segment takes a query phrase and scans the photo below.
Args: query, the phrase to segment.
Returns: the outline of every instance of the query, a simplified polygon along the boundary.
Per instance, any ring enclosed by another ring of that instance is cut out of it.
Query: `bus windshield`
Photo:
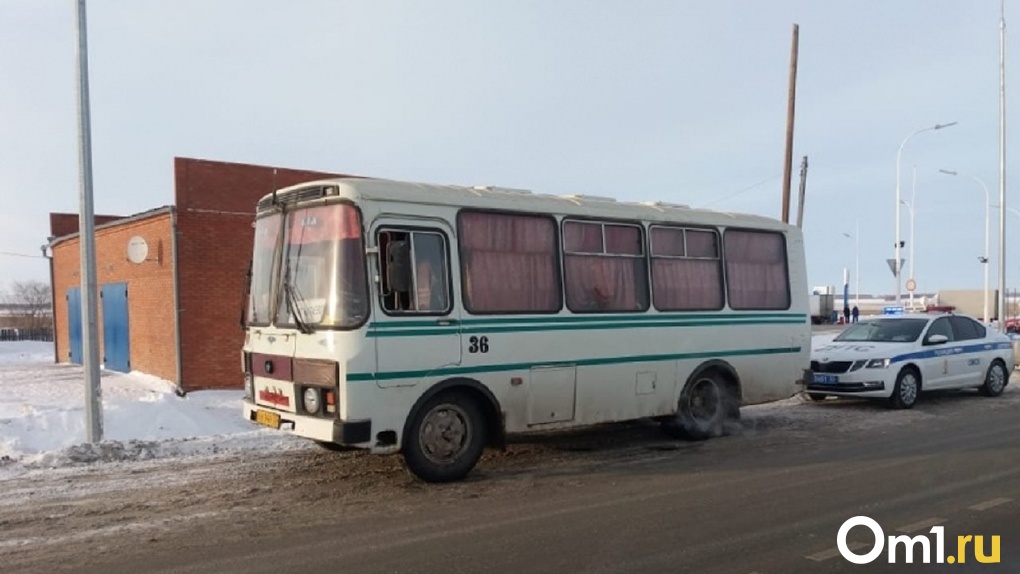
[[[315,327],[348,328],[360,326],[367,318],[369,310],[365,270],[365,256],[359,214],[353,206],[344,203],[296,209],[286,214],[284,223],[283,260],[279,276],[279,304],[276,317],[277,325],[293,326],[304,332],[312,332]]]
[[[246,316],[246,323],[250,325],[268,325],[272,319],[272,282],[273,264],[276,258],[279,235],[282,218],[278,213],[258,218],[255,224],[255,233],[253,255],[251,266],[250,286]]]

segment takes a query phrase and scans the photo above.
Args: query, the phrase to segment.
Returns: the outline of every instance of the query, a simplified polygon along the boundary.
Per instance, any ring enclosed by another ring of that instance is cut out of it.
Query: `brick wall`
[[[79,214],[63,213],[50,213],[50,237],[57,238],[79,233],[79,226],[80,218]],[[124,216],[102,215],[94,215],[94,225],[98,226],[112,222],[122,218]]]
[[[170,209],[165,208],[141,217],[129,219],[96,230],[97,281],[99,285],[128,282],[128,314],[131,369],[176,382],[176,360],[174,336],[173,264]],[[66,294],[71,287],[80,287],[81,281],[79,258],[80,246],[78,236],[55,241],[52,247],[54,272],[53,276],[56,355],[60,362],[69,362],[68,309]],[[143,237],[149,246],[148,260],[140,264],[133,264],[127,260],[128,239],[137,235]],[[100,355],[102,359],[102,303],[97,294]]]
[[[308,181],[339,176],[335,174],[181,158],[175,158],[175,186],[178,211],[179,271],[179,290],[181,308],[183,385],[186,390],[217,388],[243,388],[239,357],[245,335],[239,323],[244,300],[245,277],[251,257],[255,208],[258,200],[275,189]]]

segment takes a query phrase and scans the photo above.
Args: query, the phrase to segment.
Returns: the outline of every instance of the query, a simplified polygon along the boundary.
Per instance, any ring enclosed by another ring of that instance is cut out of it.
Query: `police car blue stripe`
[[[892,357],[889,363],[894,363],[917,359],[921,359],[946,356],[952,356],[1012,348],[1012,343],[1008,342],[1002,342],[998,343],[983,343],[953,347],[938,346],[929,350],[908,353]]]

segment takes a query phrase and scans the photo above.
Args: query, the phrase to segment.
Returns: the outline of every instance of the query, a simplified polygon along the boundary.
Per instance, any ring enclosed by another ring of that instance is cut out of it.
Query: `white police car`
[[[816,338],[811,352],[811,376],[808,380],[807,390],[810,397],[817,400],[832,396],[845,396],[888,399],[895,408],[909,408],[914,405],[921,391],[974,388],[989,396],[997,396],[1002,393],[1014,368],[1014,354],[1011,340],[964,315],[939,315],[911,314],[907,315],[877,317],[852,324],[834,338]]]

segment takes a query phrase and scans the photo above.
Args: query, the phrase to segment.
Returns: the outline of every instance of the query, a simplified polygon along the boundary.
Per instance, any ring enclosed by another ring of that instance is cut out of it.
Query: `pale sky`
[[[173,202],[173,156],[270,165],[436,183],[517,187],[545,193],[610,195],[623,200],[660,200],[779,218],[792,24],[801,25],[793,183],[802,156],[810,156],[804,219],[810,285],[841,285],[844,266],[854,273],[854,241],[844,236],[860,226],[860,281],[862,292],[892,293],[896,286],[885,259],[893,257],[897,149],[910,132],[939,123],[960,122],[952,128],[917,135],[903,148],[901,176],[903,198],[911,199],[911,167],[916,165],[916,275],[919,291],[981,287],[984,244],[984,193],[974,180],[938,174],[939,168],[969,173],[985,181],[995,204],[998,197],[999,2],[994,0],[870,0],[545,1],[412,1],[90,0],[88,6],[95,212],[128,215]],[[0,0],[0,289],[14,279],[49,280],[46,260],[38,257],[47,235],[49,211],[79,211],[75,1]],[[1014,92],[1020,11],[1012,0],[1006,5],[1007,33],[1007,112],[1016,109]],[[1007,286],[1020,286],[1020,246],[1007,251]],[[991,283],[997,285],[997,211],[993,210]],[[1015,183],[1007,185],[1007,205],[1020,209]],[[910,216],[903,208],[902,239],[909,240]],[[1020,218],[1007,212],[1008,233]]]

